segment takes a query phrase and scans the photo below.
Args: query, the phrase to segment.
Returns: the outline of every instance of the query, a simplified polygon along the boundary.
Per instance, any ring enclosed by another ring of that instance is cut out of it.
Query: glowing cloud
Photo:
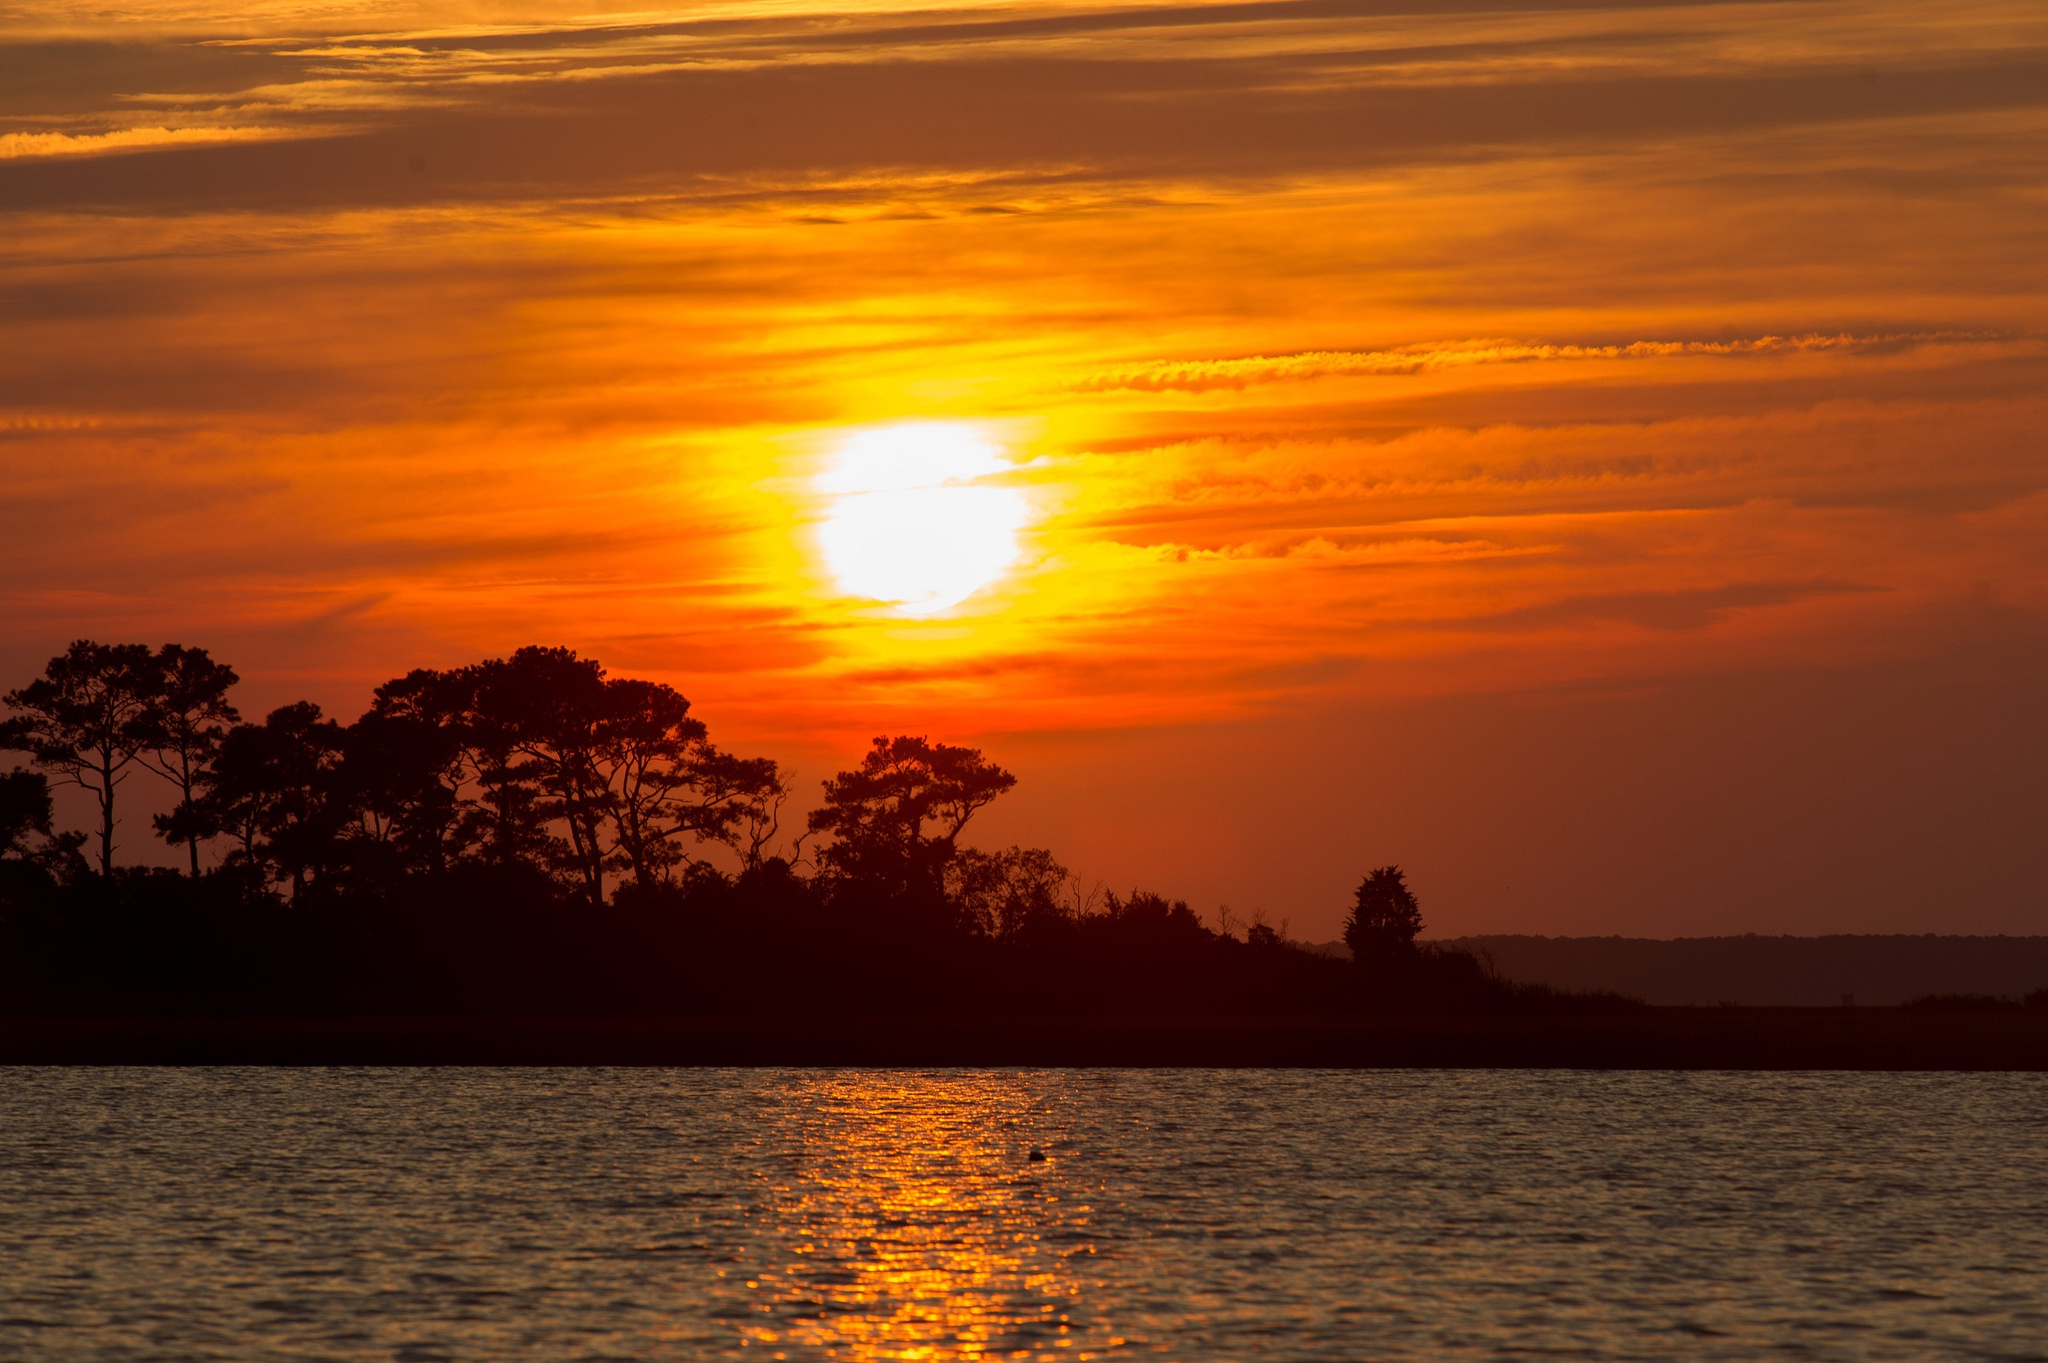
[[[78,157],[234,142],[269,141],[301,135],[283,128],[222,126],[178,127],[157,126],[120,129],[101,133],[15,132],[0,134],[0,160],[57,157]]]

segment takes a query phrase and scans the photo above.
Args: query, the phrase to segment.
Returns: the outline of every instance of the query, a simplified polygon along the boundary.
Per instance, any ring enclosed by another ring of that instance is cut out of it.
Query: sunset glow
[[[0,1357],[986,1362],[2036,1356],[2048,1235],[2048,518],[2048,4],[2041,0],[655,0],[0,0],[0,1065],[9,1234],[0,1237]]]
[[[883,731],[989,742],[1024,778],[997,834],[1055,845],[1110,884],[1167,876],[1198,900],[1328,916],[1356,862],[1415,864],[1456,923],[1500,927],[1595,911],[1601,931],[1628,929],[1652,880],[1715,920],[1707,878],[1678,870],[1737,848],[1785,910],[1918,913],[1931,896],[1852,848],[1926,836],[1929,866],[1991,868],[1974,903],[2030,914],[2048,881],[2000,796],[2020,779],[1969,754],[2036,751],[2009,734],[2048,657],[2048,253],[2040,188],[2048,163],[2048,11],[2019,1],[1405,6],[736,3],[601,15],[540,0],[354,0],[331,6],[28,2],[7,11],[15,59],[45,73],[0,106],[4,660],[19,679],[78,636],[204,642],[246,677],[252,706],[309,696],[351,714],[386,676],[556,642],[683,690],[735,745],[786,755],[813,780]],[[1906,696],[1921,769],[1838,776],[1886,750],[1848,717]],[[1737,801],[1650,734],[1710,735]],[[1194,800],[1235,763],[1286,784],[1268,798]],[[1825,762],[1764,734],[1813,735],[1802,705],[1843,725]],[[1273,840],[1311,848],[1281,872],[1253,869]],[[1653,788],[1698,800],[1644,830]],[[1997,699],[1950,703],[1969,678],[1996,677]]]
[[[817,490],[829,496],[832,506],[818,529],[822,553],[841,587],[848,593],[888,604],[905,615],[925,615],[954,606],[998,578],[1019,556],[1018,535],[1029,509],[1017,490],[984,483],[1009,469],[992,445],[969,427],[922,423],[852,433],[838,443],[831,467],[817,479]]]

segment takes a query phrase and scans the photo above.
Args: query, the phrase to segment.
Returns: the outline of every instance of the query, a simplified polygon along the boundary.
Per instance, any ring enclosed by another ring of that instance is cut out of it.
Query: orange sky
[[[0,5],[0,661],[13,686],[73,636],[205,643],[244,672],[246,710],[306,695],[352,715],[385,676],[556,641],[684,687],[721,740],[821,776],[885,728],[984,744],[1025,779],[987,836],[1046,843],[1088,880],[1145,884],[1329,936],[1362,869],[1402,861],[1437,932],[2048,931],[2048,629],[2048,190],[2048,11],[2026,2],[1509,6],[1497,0],[819,7],[791,0],[605,15],[545,4]],[[951,610],[921,619],[843,593],[819,557],[817,476],[845,434],[910,419],[970,423],[1002,448],[1032,516],[1015,570]]]

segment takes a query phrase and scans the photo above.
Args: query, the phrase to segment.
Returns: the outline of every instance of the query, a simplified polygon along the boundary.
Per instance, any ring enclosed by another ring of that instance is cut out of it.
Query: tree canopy
[[[117,793],[134,763],[154,748],[162,726],[156,704],[164,683],[157,660],[144,645],[105,645],[81,639],[48,664],[42,676],[5,696],[6,704],[18,713],[0,724],[0,746],[28,752],[37,767],[91,793],[100,814],[98,856],[102,874],[112,873],[115,843]]]
[[[230,698],[237,674],[202,649],[78,642],[8,698],[1,738],[36,768],[0,773],[0,990],[48,990],[69,979],[90,1004],[200,996],[268,1009],[802,1008],[1343,1009],[1507,998],[1471,956],[1416,944],[1421,914],[1398,866],[1379,867],[1359,887],[1345,937],[1363,970],[1292,942],[1261,919],[1208,926],[1185,902],[1145,891],[1087,890],[1044,848],[967,846],[969,824],[1018,780],[978,750],[914,735],[879,735],[854,767],[826,777],[797,837],[785,838],[782,811],[794,784],[775,760],[720,749],[686,696],[658,680],[618,677],[567,647],[534,647],[450,669],[414,669],[375,688],[367,711],[348,722],[302,700],[244,722]],[[115,794],[137,769],[155,774],[174,803],[156,828],[184,854],[182,870],[115,864]],[[57,828],[50,779],[82,786],[97,802],[96,866],[79,855],[87,835]]]
[[[884,885],[912,897],[936,898],[942,895],[945,872],[958,854],[958,838],[975,813],[1015,786],[1015,776],[985,759],[980,750],[932,742],[926,736],[877,737],[859,767],[826,780],[823,805],[809,815],[809,828],[832,839],[819,854],[826,868],[841,876]]]
[[[1413,952],[1422,923],[1418,901],[1405,882],[1404,874],[1398,866],[1390,865],[1371,870],[1355,892],[1354,903],[1345,923],[1343,939],[1359,960],[1383,960]]]

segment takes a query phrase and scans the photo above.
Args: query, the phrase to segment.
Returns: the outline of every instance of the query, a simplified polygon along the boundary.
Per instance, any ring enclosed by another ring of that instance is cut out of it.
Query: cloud
[[[1627,146],[1658,157],[1705,136],[1762,138],[1773,161],[1843,137],[1894,161],[1928,119],[2011,119],[2040,107],[2038,69],[2048,22],[1997,4],[1963,14],[1879,2],[1777,13],[1763,28],[1746,5],[1415,6],[1283,0],[1267,4],[810,10],[732,6],[680,16],[561,17],[544,11],[501,24],[375,29],[374,20],[430,18],[432,9],[277,10],[248,18],[247,41],[188,39],[217,28],[183,7],[110,26],[91,43],[0,42],[0,85],[12,116],[140,124],[154,108],[173,131],[203,119],[272,129],[348,115],[350,136],[303,148],[223,147],[186,133],[144,148],[187,162],[176,171],[24,174],[26,163],[94,160],[81,149],[13,156],[1,193],[19,207],[125,202],[136,208],[271,208],[688,195],[735,177],[778,182],[829,173],[1076,173],[1129,184],[1178,177],[1273,184],[1305,176],[1606,153]],[[1986,173],[1982,156],[1940,174]],[[430,171],[398,175],[418,156]]]
[[[0,688],[81,635],[204,643],[247,676],[247,713],[306,695],[349,715],[385,677],[557,641],[685,688],[729,745],[800,759],[813,779],[891,728],[991,744],[1045,816],[1001,836],[1051,843],[1085,872],[1287,912],[1342,905],[1361,865],[1412,865],[1439,924],[1476,905],[1501,927],[1539,901],[1553,926],[1641,927],[1646,902],[1689,901],[1665,926],[1726,926],[1729,849],[1788,849],[1738,870],[1800,914],[1837,895],[1847,922],[1887,895],[1917,931],[1954,866],[2005,868],[1964,898],[2039,916],[2042,620],[2048,619],[2048,254],[2038,249],[2048,161],[2048,10],[2026,0],[1830,0],[1827,4],[1317,0],[1206,4],[990,3],[948,8],[741,3],[597,19],[522,0],[452,9],[430,0],[116,0],[85,19],[61,0],[13,0],[0,51]],[[840,599],[815,554],[816,455],[849,429],[925,418],[999,430],[1037,516],[1019,569],[943,618],[911,622]],[[1242,877],[1199,870],[1242,842]]]
[[[1724,340],[1641,340],[1618,344],[1554,344],[1507,340],[1479,340],[1406,346],[1376,351],[1338,351],[1211,360],[1156,361],[1134,366],[1111,367],[1076,383],[1076,391],[1138,390],[1200,392],[1337,376],[1401,376],[1480,365],[1581,361],[1666,359],[1695,356],[1737,358],[1831,352],[1862,353],[1897,350],[1930,344],[1996,343],[2006,338],[1942,332],[1896,334],[1767,336]]]
[[[1661,631],[1696,631],[1715,623],[1732,611],[1778,606],[1819,596],[1882,590],[1868,585],[1824,580],[1804,583],[1746,582],[1701,589],[1627,592],[1569,598],[1517,610],[1438,623],[1441,628],[1461,630],[1525,630],[1574,625],[1589,621],[1626,624]]]
[[[0,134],[0,160],[86,157],[207,145],[271,141],[307,135],[303,130],[260,126],[142,126],[96,133],[18,132]]]
[[[800,734],[889,714],[1026,729],[1217,718],[1307,695],[1442,694],[1884,650],[1898,618],[1976,589],[2024,598],[2040,522],[2044,267],[2029,190],[2044,168],[2036,22],[2007,7],[2007,28],[1898,5],[1434,7],[1305,2],[824,14],[732,6],[683,16],[432,28],[417,14],[272,14],[241,32],[127,34],[55,56],[0,42],[0,73],[70,62],[61,81],[0,81],[10,119],[0,280],[0,471],[14,499],[1,552],[22,620],[172,621],[250,641],[237,663],[260,672],[266,635],[337,601],[375,604],[287,647],[295,674],[373,681],[398,665],[566,638],[702,684],[760,730]],[[928,629],[868,617],[836,600],[812,559],[807,454],[829,431],[917,418],[1002,422],[1041,517],[1023,570]]]

